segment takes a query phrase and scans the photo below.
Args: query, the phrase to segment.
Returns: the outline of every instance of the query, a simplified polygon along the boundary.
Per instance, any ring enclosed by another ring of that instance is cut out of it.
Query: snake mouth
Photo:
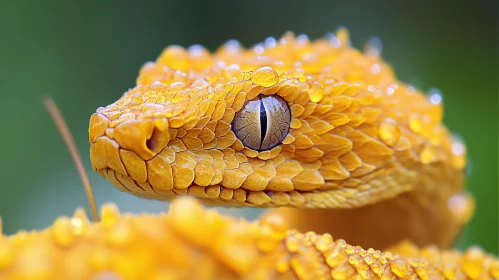
[[[110,168],[104,168],[95,170],[109,181],[118,189],[141,197],[165,201],[169,201],[178,196],[192,196],[202,200],[205,205],[229,206],[242,207],[279,207],[283,206],[296,207],[307,207],[306,201],[307,199],[306,192],[294,191],[285,192],[275,191],[252,191],[241,188],[233,189],[227,188],[219,185],[215,185],[204,187],[193,184],[183,189],[173,188],[170,190],[161,190],[154,188],[149,182],[140,182],[127,175],[122,174]]]
[[[176,197],[181,196],[192,196],[202,201],[204,205],[216,206],[239,207],[261,207],[265,208],[280,207],[305,208],[312,209],[328,209],[337,208],[350,209],[371,204],[362,202],[362,198],[371,197],[377,197],[381,200],[393,198],[399,194],[411,190],[409,185],[402,185],[398,193],[388,193],[380,189],[359,190],[344,188],[329,190],[323,190],[301,191],[297,190],[287,191],[273,191],[269,190],[255,191],[249,190],[242,188],[232,189],[219,185],[201,186],[192,184],[184,188],[159,189],[155,187],[147,181],[140,181],[136,180],[130,176],[119,172],[111,168],[105,168],[95,169],[98,173],[112,183],[117,189],[140,197],[157,200],[170,201]]]

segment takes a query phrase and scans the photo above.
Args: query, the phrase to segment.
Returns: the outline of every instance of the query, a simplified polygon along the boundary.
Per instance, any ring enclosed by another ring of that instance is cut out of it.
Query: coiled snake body
[[[244,49],[236,41],[229,41],[213,54],[198,45],[186,49],[176,46],[167,47],[156,61],[145,64],[140,71],[136,86],[128,91],[115,103],[97,110],[90,120],[90,154],[93,168],[120,190],[148,198],[166,200],[185,195],[197,197],[206,204],[233,206],[274,207],[259,221],[254,223],[221,217],[213,212],[203,210],[195,201],[188,199],[175,200],[169,214],[157,216],[118,216],[113,208],[103,208],[101,224],[86,225],[87,236],[69,238],[68,245],[75,252],[85,250],[81,242],[107,256],[84,262],[86,276],[105,270],[127,278],[240,279],[360,279],[369,278],[392,279],[471,279],[499,277],[499,262],[476,247],[462,253],[447,249],[471,215],[474,202],[462,190],[466,160],[464,144],[452,137],[442,123],[442,109],[438,95],[428,97],[416,89],[397,80],[391,68],[382,61],[376,41],[368,42],[364,53],[350,47],[346,30],[341,30],[327,38],[311,42],[306,37],[287,34],[278,40],[270,38],[250,49]],[[56,225],[48,232],[57,235]],[[109,237],[98,241],[99,234]],[[84,220],[79,213],[73,219]],[[431,246],[420,250],[415,246]]]

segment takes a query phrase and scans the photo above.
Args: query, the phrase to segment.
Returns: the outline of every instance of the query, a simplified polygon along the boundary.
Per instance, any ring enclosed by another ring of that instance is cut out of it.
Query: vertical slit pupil
[[[261,135],[260,148],[265,138],[267,131],[267,116],[265,106],[260,96],[260,117],[261,131]]]

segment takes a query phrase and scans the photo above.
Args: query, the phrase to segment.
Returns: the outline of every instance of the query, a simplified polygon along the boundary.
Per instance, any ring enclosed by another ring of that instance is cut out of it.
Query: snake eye
[[[243,108],[235,114],[232,124],[232,129],[239,140],[248,148],[259,151],[269,150],[281,143],[287,134],[289,130],[291,120],[291,116],[289,106],[281,97],[274,95],[264,96],[266,95],[260,95],[246,102]]]

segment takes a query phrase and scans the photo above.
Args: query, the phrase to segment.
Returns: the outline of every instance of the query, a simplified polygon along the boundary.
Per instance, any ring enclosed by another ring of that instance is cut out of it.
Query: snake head
[[[286,35],[279,42],[246,50],[231,40],[213,55],[198,45],[186,50],[177,46],[168,47],[154,63],[148,63],[142,67],[136,86],[111,105],[99,109],[91,116],[89,132],[91,147],[90,154],[93,168],[121,190],[145,197],[167,200],[177,195],[193,195],[217,204],[256,206],[290,206],[314,208],[342,208],[357,207],[395,196],[437,176],[431,172],[422,173],[422,169],[435,165],[457,185],[464,162],[464,155],[452,153],[453,141],[441,123],[441,106],[430,102],[422,93],[397,81],[390,68],[376,55],[363,54],[347,45],[340,34],[329,41],[325,39],[310,42],[305,38]]]

